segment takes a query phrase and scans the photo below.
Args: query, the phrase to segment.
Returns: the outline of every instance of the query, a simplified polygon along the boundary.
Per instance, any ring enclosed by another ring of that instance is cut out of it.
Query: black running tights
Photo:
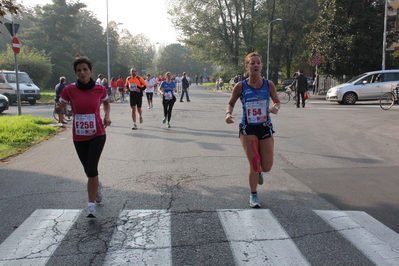
[[[169,100],[165,100],[165,98],[163,98],[162,105],[163,103],[164,113],[164,117],[167,118],[167,121],[170,122],[170,118],[171,120],[173,106],[176,100],[176,98],[177,97],[173,96],[173,99]]]

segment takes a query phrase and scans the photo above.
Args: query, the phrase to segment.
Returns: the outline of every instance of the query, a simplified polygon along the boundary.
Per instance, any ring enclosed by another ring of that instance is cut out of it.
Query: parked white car
[[[29,76],[26,72],[18,72],[18,80],[20,92],[21,101],[28,101],[30,105],[34,105],[41,97],[40,93],[40,89],[35,85]],[[17,92],[16,75],[16,71],[0,70],[0,93],[7,97],[11,106],[12,103],[17,101]]]
[[[399,70],[383,70],[377,71],[369,72],[362,74],[352,79],[347,82],[331,88],[327,91],[326,100],[343,104],[354,104],[358,101],[362,101],[379,100],[382,95],[386,92],[391,91],[399,82]]]

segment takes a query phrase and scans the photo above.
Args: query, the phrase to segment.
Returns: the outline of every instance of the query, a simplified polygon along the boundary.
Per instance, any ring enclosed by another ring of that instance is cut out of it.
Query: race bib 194
[[[247,120],[249,124],[255,124],[262,123],[267,121],[267,105],[266,100],[262,100],[264,101],[246,102]]]
[[[96,134],[96,123],[95,114],[76,114],[74,118],[75,130],[76,135],[90,136]]]

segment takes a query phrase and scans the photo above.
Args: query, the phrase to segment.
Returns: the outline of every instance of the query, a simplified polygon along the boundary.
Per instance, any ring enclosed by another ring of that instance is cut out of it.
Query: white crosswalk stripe
[[[311,265],[306,259],[270,210],[266,209],[221,209],[216,210],[231,249],[236,265]],[[173,213],[163,210],[123,210],[120,214],[105,257],[103,265],[172,265],[172,245],[171,226]],[[81,213],[81,210],[46,210],[38,209],[19,226],[0,246],[0,266],[28,265],[43,266],[47,263]],[[364,212],[354,211],[342,211],[314,210],[314,212],[359,250],[371,261],[377,265],[399,265],[399,234],[390,229]]]
[[[318,215],[353,244],[367,257],[377,265],[399,265],[399,235],[364,212],[356,211],[320,211],[315,210],[314,212]]]
[[[259,210],[250,209],[252,210],[218,210],[218,213],[231,247],[237,265],[279,265],[283,266],[298,265],[310,265],[306,260],[285,231],[277,221],[270,210],[265,209]]]
[[[0,246],[0,266],[6,265],[8,266],[15,265],[30,265],[34,266],[45,265],[51,256],[76,220],[81,211],[82,210],[64,210],[38,209],[26,220],[21,225],[18,229],[9,236]]]

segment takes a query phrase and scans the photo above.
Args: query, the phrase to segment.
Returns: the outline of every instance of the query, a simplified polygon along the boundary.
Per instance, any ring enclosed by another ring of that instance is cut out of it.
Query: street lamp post
[[[266,78],[269,79],[269,58],[270,42],[270,29],[271,23],[278,21],[280,21],[283,19],[278,18],[277,19],[270,21],[268,25],[268,38],[267,55],[267,67]]]
[[[387,16],[388,4],[388,0],[386,0],[385,3],[384,23],[383,41],[382,54],[382,70],[385,70],[385,66],[386,50],[386,37],[387,25]]]
[[[106,11],[107,27],[106,33],[107,43],[107,70],[108,84],[110,84],[110,51],[109,34],[109,28],[108,11],[108,0],[106,0],[106,7],[107,13]]]
[[[107,51],[107,70],[108,84],[110,84],[111,73],[110,58],[110,44],[109,31],[109,27],[108,10],[108,0],[106,0],[106,15],[107,23],[106,28],[107,26],[106,33]],[[115,25],[121,25],[124,23],[118,23]]]

